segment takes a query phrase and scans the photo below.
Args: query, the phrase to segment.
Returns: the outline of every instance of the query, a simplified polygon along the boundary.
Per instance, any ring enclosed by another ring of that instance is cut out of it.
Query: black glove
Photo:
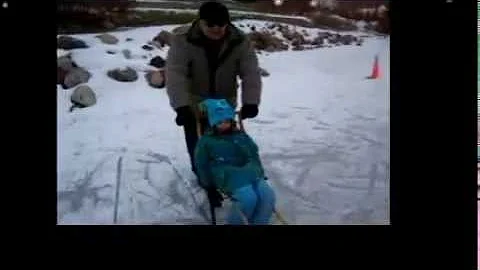
[[[195,122],[195,118],[193,113],[190,107],[188,106],[183,106],[176,109],[175,110],[177,114],[175,121],[178,126],[182,126],[191,121]]]
[[[216,208],[222,207],[223,198],[221,194],[218,192],[216,188],[209,187],[208,189],[207,187],[207,194],[209,201],[211,205],[212,206]]]
[[[258,112],[258,105],[254,104],[244,104],[241,109],[241,119],[249,118],[253,118],[257,116]]]

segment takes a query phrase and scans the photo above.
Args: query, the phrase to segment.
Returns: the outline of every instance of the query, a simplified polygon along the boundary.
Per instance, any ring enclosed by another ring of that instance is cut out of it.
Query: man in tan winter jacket
[[[184,127],[186,143],[191,162],[192,170],[196,173],[193,159],[194,151],[198,138],[196,132],[196,116],[198,103],[208,98],[227,99],[235,109],[237,105],[237,90],[239,86],[237,82],[237,77],[241,78],[241,115],[243,119],[256,117],[260,100],[262,86],[257,57],[253,47],[247,36],[231,23],[228,9],[223,5],[213,1],[202,4],[199,11],[199,19],[194,21],[189,28],[181,29],[174,34],[167,58],[166,71],[166,83],[170,104],[177,114],[176,121],[177,125]]]

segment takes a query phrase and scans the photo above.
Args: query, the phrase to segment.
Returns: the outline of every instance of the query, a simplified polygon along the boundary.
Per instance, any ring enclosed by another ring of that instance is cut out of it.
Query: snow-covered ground
[[[344,46],[304,51],[286,51],[259,55],[260,65],[271,73],[270,77],[263,78],[263,92],[259,116],[244,122],[247,131],[259,145],[262,159],[271,183],[277,195],[277,208],[290,224],[389,224],[389,38],[366,38],[363,46]],[[176,26],[162,26],[133,29],[113,34],[121,41],[116,45],[104,45],[92,34],[73,35],[87,42],[90,48],[72,50],[72,57],[76,63],[91,72],[92,76],[87,84],[97,93],[96,106],[69,112],[71,89],[65,90],[57,85],[57,109],[58,161],[57,166],[58,224],[210,224],[206,196],[197,185],[191,172],[183,136],[183,130],[174,124],[175,115],[170,107],[165,89],[155,89],[148,86],[142,70],[152,69],[147,65],[152,56],[166,57],[167,49],[147,52],[140,48],[162,30],[171,30]],[[130,83],[112,81],[106,74],[109,69],[128,66],[139,70],[139,80]],[[371,72],[374,56],[378,54],[382,76],[378,81],[365,79]],[[107,49],[116,50],[131,49],[133,59],[126,60],[121,53],[113,55],[105,53]],[[234,24],[254,24],[262,26],[262,21],[242,21]],[[224,209],[219,210],[218,220],[221,224]],[[306,29],[312,34],[318,30]],[[134,41],[124,41],[128,37]]]

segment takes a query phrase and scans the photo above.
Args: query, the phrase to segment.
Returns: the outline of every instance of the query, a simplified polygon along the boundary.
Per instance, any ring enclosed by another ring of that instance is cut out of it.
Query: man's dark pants
[[[197,128],[197,124],[195,119],[191,119],[185,123],[183,127],[184,129],[185,139],[188,152],[190,158],[190,162],[192,170],[196,175],[195,163],[194,160],[194,155],[195,147],[198,141]],[[201,128],[201,132],[203,132],[204,128],[208,125],[207,120],[203,117],[200,121]]]

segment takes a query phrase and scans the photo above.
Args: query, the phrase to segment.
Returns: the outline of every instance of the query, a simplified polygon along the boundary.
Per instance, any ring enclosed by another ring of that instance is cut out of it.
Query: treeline
[[[134,0],[91,0],[79,1],[57,0],[57,27],[59,31],[71,29],[77,31],[81,29],[87,30],[90,29],[112,29],[127,22],[132,16],[131,9],[136,5]]]

